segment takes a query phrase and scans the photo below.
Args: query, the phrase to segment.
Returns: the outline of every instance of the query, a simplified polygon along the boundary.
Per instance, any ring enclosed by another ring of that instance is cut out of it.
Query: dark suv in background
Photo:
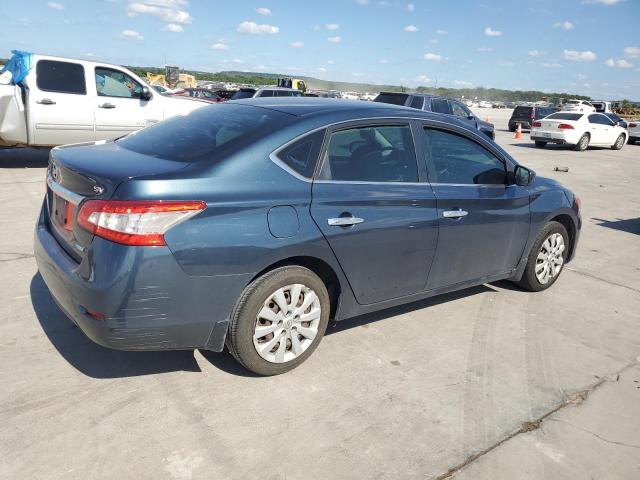
[[[514,110],[508,124],[509,131],[513,132],[517,131],[518,123],[520,123],[522,129],[531,129],[532,123],[536,120],[544,118],[560,110],[555,107],[545,107],[523,106],[517,106]]]
[[[433,95],[409,93],[381,92],[374,100],[374,102],[385,103],[410,107],[431,112],[455,116],[462,120],[471,127],[480,131],[492,139],[495,139],[495,130],[493,124],[481,120],[476,116],[461,102],[456,100]]]

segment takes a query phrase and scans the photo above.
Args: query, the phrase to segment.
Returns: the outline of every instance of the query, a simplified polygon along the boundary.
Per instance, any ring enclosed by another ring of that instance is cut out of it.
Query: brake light
[[[158,246],[165,245],[164,235],[169,229],[199,213],[207,207],[203,201],[118,201],[90,200],[83,203],[78,214],[77,222],[84,229],[98,236],[120,244],[139,246]]]
[[[634,128],[637,127],[637,124],[635,123],[631,123],[628,125],[630,128]]]
[[[573,125],[562,123],[560,124],[559,124],[557,128],[560,129],[574,129]]]
[[[537,121],[535,122],[533,122],[532,127],[538,128],[542,126],[541,122]]]

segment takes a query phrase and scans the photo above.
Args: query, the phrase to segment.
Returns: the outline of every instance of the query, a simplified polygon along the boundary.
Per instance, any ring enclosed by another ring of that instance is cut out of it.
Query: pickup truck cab
[[[128,69],[111,64],[40,55],[31,55],[29,72],[18,84],[0,84],[0,146],[51,146],[73,143],[114,139],[176,115],[184,115],[209,104],[196,100],[164,96],[153,90],[149,85]]]

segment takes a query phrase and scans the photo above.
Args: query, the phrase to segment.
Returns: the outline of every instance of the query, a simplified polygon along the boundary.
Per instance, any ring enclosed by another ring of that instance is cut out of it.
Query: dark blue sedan
[[[330,319],[338,320],[501,279],[511,279],[527,290],[538,291],[551,286],[574,255],[581,225],[579,199],[555,181],[537,177],[484,135],[452,117],[386,104],[302,98],[294,99],[256,99],[209,106],[110,142],[53,148],[47,175],[48,188],[36,229],[35,253],[40,273],[61,309],[96,343],[119,350],[200,349],[222,351],[225,345],[246,368],[263,375],[279,374],[300,365],[318,346]]]

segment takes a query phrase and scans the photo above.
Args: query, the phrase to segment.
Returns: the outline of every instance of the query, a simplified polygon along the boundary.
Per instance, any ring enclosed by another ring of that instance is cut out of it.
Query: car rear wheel
[[[569,239],[566,228],[560,222],[552,221],[547,224],[542,230],[536,240],[530,252],[524,274],[522,278],[518,283],[521,287],[530,291],[541,291],[546,289],[553,285],[561,273],[567,258],[568,253]]]
[[[575,144],[574,150],[579,151],[585,151],[588,147],[590,139],[589,135],[586,132],[580,139],[576,145]]]
[[[235,307],[231,316],[227,344],[233,356],[247,369],[257,374],[266,376],[284,373],[296,367],[306,360],[318,346],[325,332],[328,323],[330,310],[330,300],[326,287],[320,278],[308,269],[296,265],[278,268],[259,277],[246,287]]]
[[[614,150],[621,150],[623,147],[625,143],[625,136],[624,134],[620,134],[616,141],[612,146],[611,148]]]
[[[535,144],[536,148],[545,148],[547,142],[543,141],[535,141]]]

